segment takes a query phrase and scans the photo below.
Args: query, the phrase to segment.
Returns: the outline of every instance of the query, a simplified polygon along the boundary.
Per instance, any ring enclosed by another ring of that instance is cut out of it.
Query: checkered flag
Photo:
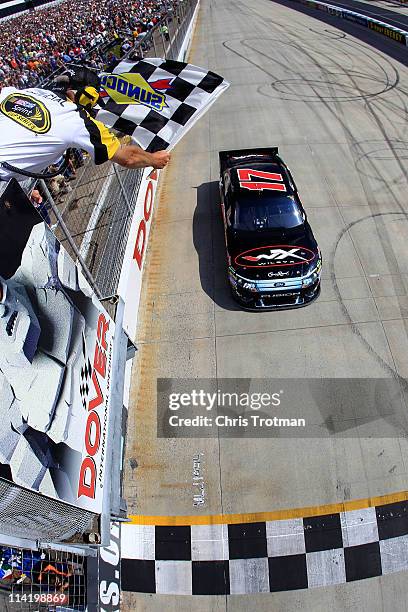
[[[145,150],[152,152],[164,149],[171,149],[194,124],[210,107],[221,93],[227,89],[229,85],[222,77],[212,72],[191,64],[158,58],[145,58],[139,61],[120,61],[112,73],[100,73],[101,87],[101,107],[95,117],[109,127],[129,135]]]
[[[84,336],[82,333],[82,350],[84,361],[84,363],[80,370],[80,384],[79,388],[82,404],[86,411],[87,405],[87,400],[89,392],[89,386],[88,381],[92,375],[92,366],[86,352],[86,345]]]
[[[87,407],[87,400],[89,392],[89,386],[88,381],[92,374],[92,367],[90,362],[88,358],[88,362],[84,364],[81,368],[80,373],[81,380],[79,388],[82,402],[84,409],[88,408]]]

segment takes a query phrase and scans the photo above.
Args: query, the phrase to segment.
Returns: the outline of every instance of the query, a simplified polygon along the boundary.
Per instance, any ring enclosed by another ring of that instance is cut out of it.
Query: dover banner
[[[101,513],[105,470],[105,452],[107,440],[110,405],[110,387],[114,323],[95,296],[80,270],[39,215],[16,182],[11,181],[0,200],[0,476],[18,485],[96,513]]]

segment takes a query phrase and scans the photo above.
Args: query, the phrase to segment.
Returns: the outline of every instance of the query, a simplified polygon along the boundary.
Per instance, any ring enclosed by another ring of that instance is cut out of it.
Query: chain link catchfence
[[[37,202],[39,211],[52,228],[61,242],[75,260],[79,261],[87,278],[100,298],[106,298],[116,295],[132,219],[142,176],[142,170],[127,170],[111,162],[96,167],[85,152],[74,150],[71,154],[70,164],[63,173],[48,181],[37,181],[35,188],[39,191],[41,202]],[[178,0],[156,26],[142,36],[124,57],[131,59],[138,57],[163,57],[174,59],[178,56],[196,5],[197,0]]]
[[[94,286],[100,298],[114,294],[117,288],[131,222],[142,174],[141,170],[128,171],[113,163],[107,163],[100,166],[95,166],[88,155],[75,149],[71,154],[71,162],[63,174],[58,174],[54,179],[37,181],[34,186],[40,195],[41,203],[37,209],[56,234],[60,241],[74,259],[79,261],[89,282]]]
[[[86,557],[78,552],[73,552],[45,549],[31,550],[14,547],[0,546],[0,610],[14,612],[20,610],[37,612],[38,611],[77,610],[84,611],[86,607]]]

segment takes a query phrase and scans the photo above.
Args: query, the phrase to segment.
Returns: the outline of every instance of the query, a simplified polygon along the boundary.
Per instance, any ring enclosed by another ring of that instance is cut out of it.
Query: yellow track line
[[[279,510],[268,512],[225,514],[203,515],[179,515],[175,516],[129,515],[129,522],[124,524],[167,526],[190,525],[229,524],[247,523],[300,518],[338,513],[348,511],[389,504],[408,500],[408,491],[403,491],[386,495],[317,506],[312,506],[301,508]]]

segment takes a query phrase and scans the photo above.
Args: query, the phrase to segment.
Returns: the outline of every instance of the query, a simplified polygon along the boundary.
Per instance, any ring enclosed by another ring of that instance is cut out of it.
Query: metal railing
[[[64,173],[48,181],[38,181],[33,185],[40,193],[42,200],[38,209],[73,258],[80,263],[88,280],[101,299],[112,296],[116,294],[131,223],[143,171],[125,169],[113,163],[106,163],[100,166],[95,166],[87,154],[80,151],[73,151],[70,165]],[[162,57],[172,59],[177,58],[186,34],[197,0],[181,0],[139,41],[122,57],[131,59],[137,57]]]

